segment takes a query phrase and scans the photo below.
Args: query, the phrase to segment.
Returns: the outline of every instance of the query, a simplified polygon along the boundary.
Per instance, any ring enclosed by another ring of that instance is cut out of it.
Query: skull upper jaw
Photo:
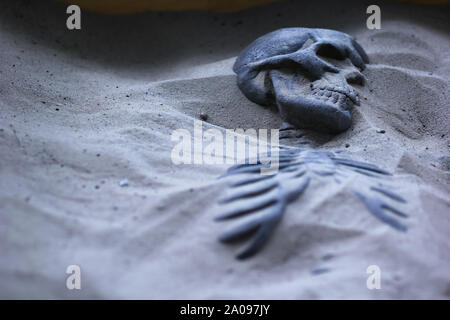
[[[322,132],[331,133],[339,133],[348,129],[351,125],[352,119],[350,110],[345,110],[341,109],[322,101],[315,100],[310,98],[299,96],[286,96],[277,96],[276,100],[280,115],[283,120],[299,128],[311,129]]]
[[[311,129],[322,132],[331,133],[339,133],[345,131],[351,126],[352,120],[351,111],[355,98],[354,94],[349,90],[344,90],[344,78],[337,74],[330,77],[326,77],[328,81],[319,80],[312,83],[294,72],[284,72],[280,70],[273,70],[267,75],[271,78],[273,99],[277,106],[282,119],[298,128]],[[312,91],[316,86],[324,89],[315,94],[315,89]]]

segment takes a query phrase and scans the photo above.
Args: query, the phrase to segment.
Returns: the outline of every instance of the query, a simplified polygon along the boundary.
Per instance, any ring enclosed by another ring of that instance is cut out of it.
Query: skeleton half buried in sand
[[[361,72],[368,61],[368,57],[360,45],[350,36],[341,32],[323,29],[287,28],[272,32],[257,39],[241,52],[234,65],[239,87],[247,98],[260,105],[276,105],[282,118],[285,122],[280,130],[280,138],[294,127],[332,133],[341,133],[351,126],[351,108],[360,101],[353,85],[364,86],[365,79]],[[406,215],[395,207],[394,203],[400,205],[406,201],[394,192],[386,184],[389,173],[374,165],[349,159],[341,156],[339,151],[318,150],[309,148],[279,145],[279,169],[275,174],[267,175],[260,174],[260,169],[267,166],[260,158],[253,164],[246,163],[231,167],[224,176],[233,176],[229,188],[229,195],[221,201],[223,212],[215,218],[221,220],[241,218],[243,222],[220,236],[220,241],[227,243],[249,239],[247,244],[236,257],[240,259],[250,257],[259,251],[267,241],[283,216],[289,203],[298,199],[305,190],[312,179],[326,178],[331,183],[341,184],[357,175],[363,180],[351,192],[363,202],[368,211],[380,220],[400,231],[406,231],[406,227],[395,216],[405,219]]]

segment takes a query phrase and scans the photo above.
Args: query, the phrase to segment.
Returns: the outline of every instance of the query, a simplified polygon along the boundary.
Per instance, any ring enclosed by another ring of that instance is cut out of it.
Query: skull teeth
[[[319,86],[315,85],[311,85],[311,92],[312,96],[318,100],[328,102],[335,104],[338,104],[342,106],[350,106],[354,103],[357,103],[357,97],[354,99],[348,96],[348,93],[344,89],[339,87],[333,88],[328,88],[323,85]]]
[[[339,98],[339,94],[338,93],[334,93],[333,96],[332,101],[333,99],[333,103],[337,103]]]

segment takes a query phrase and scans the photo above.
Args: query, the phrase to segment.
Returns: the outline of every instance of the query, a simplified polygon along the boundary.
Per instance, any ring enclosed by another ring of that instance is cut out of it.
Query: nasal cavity
[[[363,86],[365,81],[365,79],[363,75],[359,72],[357,71],[353,71],[346,74],[345,73],[345,78],[347,82],[347,83],[352,84]]]

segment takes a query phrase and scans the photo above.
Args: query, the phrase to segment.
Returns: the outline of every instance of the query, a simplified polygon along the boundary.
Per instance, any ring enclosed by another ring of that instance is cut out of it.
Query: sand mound
[[[83,31],[70,32],[65,29],[65,7],[61,5],[7,0],[0,3],[0,110],[0,253],[0,298],[290,298],[450,298],[450,266],[449,113],[450,44],[449,39],[448,8],[414,7],[381,3],[383,14],[382,30],[366,30],[364,5],[354,0],[344,11],[336,2],[280,3],[232,14],[188,13],[149,13],[130,17],[102,16],[83,12]],[[241,263],[233,259],[237,247],[221,245],[215,238],[228,226],[211,220],[217,211],[216,200],[224,194],[225,182],[216,180],[229,166],[174,165],[170,159],[173,129],[184,128],[190,131],[202,112],[209,116],[204,128],[278,128],[281,122],[276,112],[250,103],[237,88],[231,65],[241,49],[259,35],[286,26],[333,28],[354,35],[370,55],[371,63],[364,72],[369,85],[358,89],[363,103],[355,108],[353,128],[335,137],[307,135],[316,147],[345,150],[353,158],[373,162],[394,173],[394,190],[409,200],[401,209],[409,214],[407,234],[397,232],[373,218],[349,190],[357,181],[337,186],[316,180],[300,200],[292,204],[270,243],[260,255]],[[82,291],[65,289],[67,265],[78,264],[82,271]],[[367,290],[367,266],[378,265],[382,271],[381,290]],[[119,186],[127,178],[128,187]]]

